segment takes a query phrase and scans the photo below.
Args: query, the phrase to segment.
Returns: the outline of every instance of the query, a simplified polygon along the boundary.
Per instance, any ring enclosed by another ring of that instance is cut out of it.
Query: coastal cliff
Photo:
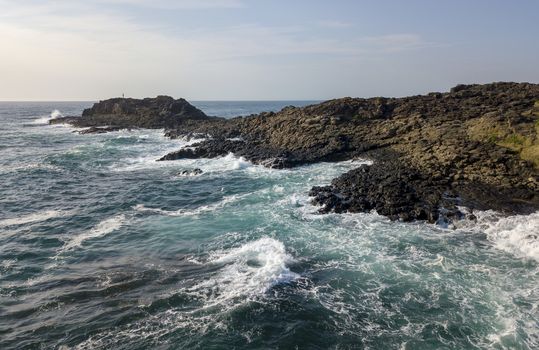
[[[463,206],[472,209],[493,209],[507,213],[528,213],[539,209],[539,85],[523,83],[495,83],[483,85],[459,85],[447,92],[400,98],[341,98],[301,108],[287,107],[280,111],[229,119],[209,117],[186,101],[163,97],[142,100],[114,99],[100,102],[77,118],[63,119],[78,127],[92,127],[99,132],[103,126],[118,128],[135,127],[164,128],[168,138],[203,136],[207,138],[191,147],[162,156],[161,160],[216,157],[231,153],[267,167],[284,168],[315,162],[365,158],[373,160],[372,166],[363,165],[335,179],[330,185],[312,188],[310,192],[314,203],[321,205],[320,212],[360,212],[374,210],[395,220],[439,222],[474,216],[459,208]]]

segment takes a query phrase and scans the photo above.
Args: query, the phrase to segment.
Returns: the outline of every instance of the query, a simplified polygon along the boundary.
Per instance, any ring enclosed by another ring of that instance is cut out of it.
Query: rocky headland
[[[162,96],[140,100],[117,98],[99,102],[83,112],[82,117],[55,118],[52,123],[70,123],[75,126],[88,128],[82,132],[104,132],[127,128],[163,128],[167,136],[173,138],[203,137],[205,141],[163,156],[161,161],[189,158],[218,157],[231,153],[267,167],[284,168],[321,161],[330,162],[360,158],[373,160],[372,165],[363,165],[333,180],[330,185],[312,188],[310,192],[314,203],[321,205],[320,212],[362,212],[374,210],[392,219],[405,221],[424,220],[431,222],[448,221],[465,217],[473,218],[473,214],[460,210],[462,206],[472,209],[494,209],[508,214],[533,212],[539,208],[539,85],[524,83],[495,83],[483,85],[459,85],[447,92],[400,98],[342,98],[300,108],[289,106],[280,111],[227,119],[207,116],[185,100]]]
[[[184,99],[174,99],[168,96],[158,96],[154,98],[135,99],[131,98],[113,98],[95,103],[91,108],[85,109],[80,117],[76,117],[70,116],[57,118],[50,120],[50,124],[55,124],[68,123],[76,127],[85,128],[81,133],[98,133],[136,128],[161,129],[173,129],[179,126],[186,120],[199,120],[208,118],[203,112],[189,103]]]

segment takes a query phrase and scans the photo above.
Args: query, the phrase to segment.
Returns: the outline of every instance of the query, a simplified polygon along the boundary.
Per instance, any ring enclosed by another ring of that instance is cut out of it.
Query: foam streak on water
[[[284,170],[268,169],[231,154],[220,158],[156,162],[163,154],[191,145],[193,141],[165,139],[162,130],[137,130],[80,136],[71,128],[46,125],[45,120],[63,115],[77,115],[92,103],[0,104],[0,117],[4,128],[0,156],[0,328],[0,349],[43,348],[80,349],[226,349],[230,348],[253,349],[539,349],[539,213],[509,217],[488,211],[475,213],[478,222],[460,222],[454,230],[423,223],[395,223],[375,213],[319,215],[307,194],[311,186],[329,184],[333,178],[366,162],[361,160],[310,165]],[[247,114],[269,104],[202,103],[213,114],[229,116],[232,108]],[[202,169],[198,176],[178,176],[183,170]]]
[[[79,247],[86,241],[92,239],[98,238],[106,235],[118,229],[123,225],[126,220],[125,215],[118,215],[111,218],[105,220],[96,225],[95,227],[87,231],[68,238],[65,245],[62,249],[62,252]]]
[[[18,217],[0,220],[0,228],[7,226],[23,225],[31,223],[44,221],[49,219],[58,217],[64,214],[64,212],[59,210],[45,210],[45,211],[33,213],[25,215]]]

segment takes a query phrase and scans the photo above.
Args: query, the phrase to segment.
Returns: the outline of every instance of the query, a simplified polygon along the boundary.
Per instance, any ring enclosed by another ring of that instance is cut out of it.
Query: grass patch
[[[488,143],[494,143],[498,142],[499,138],[500,138],[498,133],[493,132],[489,134],[486,139]]]
[[[501,123],[491,123],[487,118],[482,118],[469,124],[467,132],[470,139],[497,145],[497,146],[506,148],[518,153],[520,158],[533,163],[536,168],[539,169],[539,119],[535,120],[531,120],[527,123],[520,124],[511,129]],[[539,117],[539,110],[532,112]]]
[[[539,169],[539,145],[534,145],[527,147],[523,148],[520,154],[520,157],[525,160],[529,161],[533,163],[535,167]]]
[[[524,144],[527,140],[527,138],[521,135],[517,134],[512,134],[508,136],[501,142],[508,144],[513,145],[517,147],[519,146],[523,146]]]
[[[536,168],[539,169],[539,146],[538,141],[534,142],[533,138],[524,136],[519,134],[512,134],[495,144],[510,149],[519,153],[520,158],[529,162],[533,163]]]

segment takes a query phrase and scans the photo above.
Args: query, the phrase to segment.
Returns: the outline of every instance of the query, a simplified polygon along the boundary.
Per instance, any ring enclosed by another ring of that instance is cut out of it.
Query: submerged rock
[[[195,176],[199,175],[203,173],[202,169],[198,168],[193,168],[195,169],[187,169],[182,171],[177,174],[179,176]]]

